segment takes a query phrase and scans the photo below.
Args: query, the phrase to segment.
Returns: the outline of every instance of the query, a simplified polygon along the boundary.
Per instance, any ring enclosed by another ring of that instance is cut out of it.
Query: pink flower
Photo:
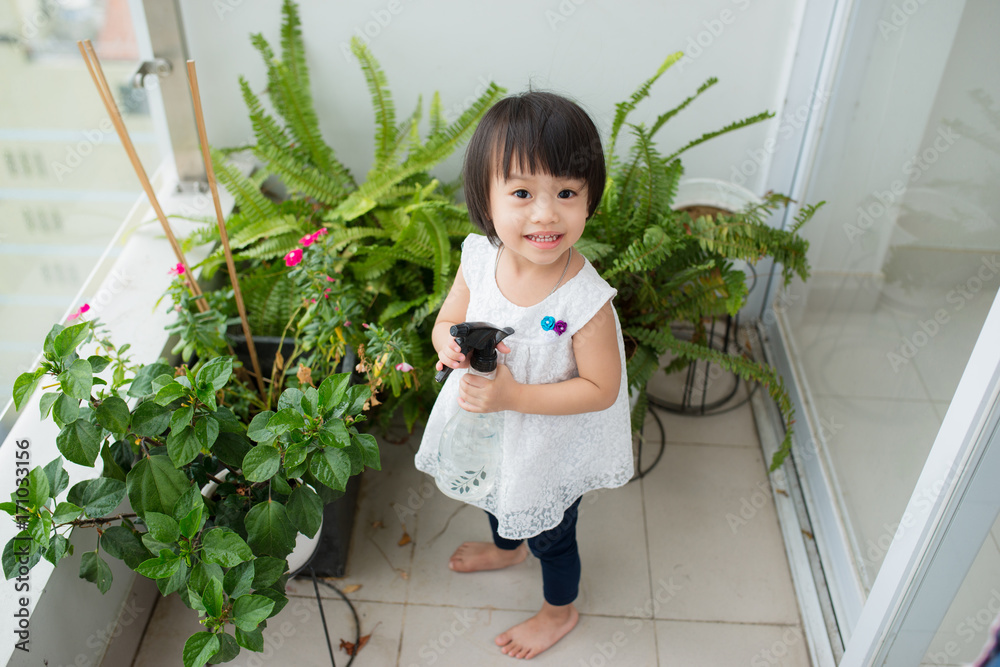
[[[67,318],[68,320],[72,320],[76,319],[85,313],[89,311],[90,307],[89,304],[84,303],[80,308]]]
[[[311,234],[307,235],[303,237],[299,240],[300,244],[307,247],[316,241],[318,237],[327,233],[327,228],[322,228]]]
[[[311,298],[310,301],[310,303],[316,303],[316,299],[315,298]]]
[[[362,323],[362,327],[367,330],[368,329],[370,328],[368,323]]]
[[[302,248],[298,248],[291,251],[285,255],[285,260],[286,266],[291,267],[295,266],[301,262],[303,254]]]
[[[330,276],[326,276],[326,280],[329,282],[335,282],[335,280],[334,278]]]
[[[403,372],[409,372],[413,370],[413,367],[409,364],[405,362],[401,362],[395,366],[395,370]]]
[[[349,321],[345,321],[345,325],[346,327],[350,327],[351,325],[351,321],[347,320]]]
[[[168,271],[168,274],[172,276],[179,276],[185,273],[185,267],[183,263],[178,263]]]

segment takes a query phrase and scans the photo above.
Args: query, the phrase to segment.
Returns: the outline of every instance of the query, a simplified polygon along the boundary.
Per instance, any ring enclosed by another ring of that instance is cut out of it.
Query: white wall
[[[434,90],[440,90],[445,109],[460,111],[491,79],[515,93],[531,86],[567,94],[583,104],[606,135],[615,106],[656,70],[667,54],[681,49],[691,56],[665,75],[632,120],[648,122],[689,95],[710,75],[720,78],[716,87],[660,132],[660,147],[669,151],[698,136],[756,112],[780,109],[803,0],[711,0],[680,2],[573,0],[519,1],[489,4],[444,0],[368,0],[348,3],[300,0],[313,91],[325,139],[359,179],[371,165],[373,118],[364,79],[348,48],[351,35],[368,32],[371,49],[388,76],[399,116],[410,113],[420,93],[426,106]],[[236,82],[242,73],[259,93],[266,86],[262,61],[249,42],[251,32],[262,32],[277,51],[281,16],[279,0],[181,0],[190,54],[197,62],[210,140],[217,145],[247,144],[251,130]],[[688,176],[706,176],[732,180],[733,170],[777,132],[778,118],[693,149],[685,160]],[[459,173],[460,155],[439,168],[439,175],[451,179]],[[744,185],[758,192],[764,169],[754,166]]]

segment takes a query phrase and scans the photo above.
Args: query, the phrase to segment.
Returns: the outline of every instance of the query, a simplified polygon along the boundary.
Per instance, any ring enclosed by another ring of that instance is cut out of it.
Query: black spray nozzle
[[[460,346],[462,354],[467,356],[471,354],[470,367],[475,370],[484,373],[489,373],[496,369],[497,357],[496,346],[503,340],[515,332],[511,327],[498,328],[491,324],[482,322],[464,322],[451,326],[450,333]],[[451,371],[452,367],[445,367],[434,376],[436,381],[443,382]]]

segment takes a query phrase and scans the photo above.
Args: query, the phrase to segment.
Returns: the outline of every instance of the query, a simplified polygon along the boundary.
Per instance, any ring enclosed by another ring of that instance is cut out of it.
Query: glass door
[[[894,538],[907,531],[907,504],[1000,285],[1000,67],[1000,5],[993,0],[938,3],[880,1],[854,4],[815,155],[800,196],[804,202],[829,202],[802,231],[810,241],[811,277],[775,295],[773,312],[782,347],[816,446],[795,462],[804,477],[811,516],[825,526],[814,526],[842,635],[848,637]],[[968,579],[968,586],[984,591],[1000,590],[1000,530],[991,532]],[[987,628],[963,643],[954,665],[978,650]],[[980,594],[957,597],[974,617],[985,603]],[[954,607],[948,618],[962,618],[965,610]]]

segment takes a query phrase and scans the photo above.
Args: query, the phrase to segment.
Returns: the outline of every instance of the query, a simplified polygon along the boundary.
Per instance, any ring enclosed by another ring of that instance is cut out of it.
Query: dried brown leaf
[[[343,593],[348,594],[354,593],[362,588],[362,584],[352,584],[343,588],[342,591]]]
[[[401,538],[398,543],[398,546],[404,546],[412,541],[411,538],[405,530]]]

